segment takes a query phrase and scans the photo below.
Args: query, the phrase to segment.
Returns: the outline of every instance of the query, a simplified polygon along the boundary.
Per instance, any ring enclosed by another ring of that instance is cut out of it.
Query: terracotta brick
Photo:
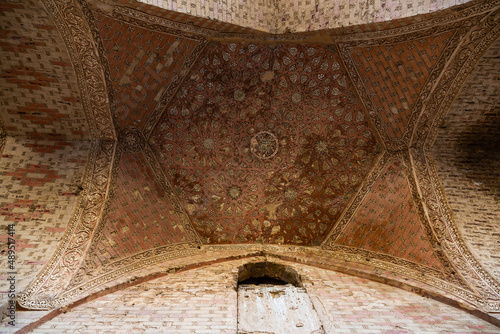
[[[368,93],[377,107],[383,105],[380,90],[384,91],[385,100],[388,104],[379,110],[379,116],[385,125],[388,136],[401,138],[405,130],[412,111],[412,107],[438,59],[442,50],[437,48],[433,52],[433,56],[426,59],[433,59],[432,63],[417,65],[422,60],[420,53],[432,52],[427,47],[429,41],[422,39],[400,43],[387,45],[377,45],[365,47],[352,47],[351,54]],[[427,39],[431,41],[450,38],[453,32],[445,32]],[[368,65],[364,57],[373,58],[372,62]],[[409,94],[402,94],[397,91],[406,90]],[[416,59],[411,60],[410,53]]]
[[[77,307],[51,320],[33,331],[38,334],[49,333],[101,332],[112,333],[126,333],[130,331],[148,333],[237,333],[237,296],[236,292],[238,267],[249,260],[239,260],[214,265],[170,275],[134,286],[102,297]],[[299,264],[289,263],[277,260],[278,262],[289,265],[299,273],[305,288],[311,299],[326,332],[331,333],[440,333],[487,334],[497,333],[498,328],[457,309],[403,290],[364,279]]]
[[[151,114],[155,106],[159,101],[155,99],[158,94],[168,88],[173,79],[197,44],[197,41],[158,32],[151,32],[146,29],[121,22],[109,17],[96,13],[95,17],[105,50],[111,72],[116,106],[115,114],[120,127],[130,127],[143,128],[148,119],[145,115]],[[136,89],[141,89],[140,93]]]
[[[500,138],[500,81],[498,75],[498,69],[500,65],[500,43],[498,39],[484,55],[465,83],[441,126],[432,151],[438,173],[442,183],[456,223],[461,231],[466,242],[476,258],[500,281],[500,227],[498,223],[500,219],[499,200],[500,192],[500,154],[498,137]]]
[[[115,261],[142,251],[174,243],[192,241],[185,233],[183,226],[164,193],[163,187],[159,185],[143,153],[128,153],[122,155],[119,166],[117,178],[117,187],[114,193],[110,204],[109,213],[100,239],[96,241],[95,253],[89,261],[93,262],[97,260],[101,266],[111,261]]]
[[[81,184],[85,167],[85,162],[89,153],[90,143],[83,141],[76,143],[69,143],[56,147],[53,142],[36,142],[24,139],[8,137],[0,163],[0,218],[1,238],[6,239],[7,224],[15,224],[16,255],[17,287],[17,292],[21,292],[49,259],[55,249],[63,234],[77,202],[77,186]],[[0,277],[0,306],[2,310],[7,299],[8,288],[3,268]],[[0,267],[7,268],[6,243],[2,243],[0,251]],[[52,148],[47,152],[42,154],[39,148],[45,146]]]
[[[37,0],[31,0],[22,2],[2,2],[4,12],[2,18],[4,30],[0,35],[0,46],[1,50],[0,65],[0,84],[3,89],[1,93],[2,99],[2,120],[10,136],[29,136],[33,139],[50,140],[52,134],[57,133],[68,139],[87,139],[89,133],[87,121],[85,117],[75,73],[72,66],[63,40],[43,5]],[[49,63],[56,66],[47,66]]]
[[[168,177],[179,193],[184,209],[191,215],[194,225],[205,243],[238,243],[261,242],[318,245],[341,213],[353,193],[347,187],[356,187],[367,173],[380,149],[356,99],[350,93],[352,88],[337,53],[320,45],[285,44],[272,48],[262,43],[211,43],[178,91],[175,101],[169,106],[153,132],[150,141]],[[251,144],[259,132],[275,138],[275,155],[272,159],[262,158],[251,152]]]

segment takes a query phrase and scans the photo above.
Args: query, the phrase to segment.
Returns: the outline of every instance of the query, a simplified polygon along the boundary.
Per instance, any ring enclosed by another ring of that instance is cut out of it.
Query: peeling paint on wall
[[[240,285],[238,288],[238,333],[251,333],[298,334],[302,333],[313,334],[317,334],[324,333],[323,326],[305,289],[293,286],[291,284],[283,285]]]

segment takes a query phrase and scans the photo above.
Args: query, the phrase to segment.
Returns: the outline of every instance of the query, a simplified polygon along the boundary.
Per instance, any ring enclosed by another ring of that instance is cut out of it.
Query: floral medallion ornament
[[[261,131],[254,136],[250,141],[250,149],[253,154],[258,158],[262,160],[271,158],[275,156],[278,151],[279,144],[277,139],[275,135],[268,131]]]
[[[143,149],[145,145],[145,141],[144,137],[142,133],[139,129],[131,127],[127,127],[121,131],[119,136],[120,140],[120,144],[122,148],[125,152],[138,152]]]
[[[319,245],[340,216],[357,187],[369,171],[377,154],[377,144],[359,103],[351,93],[352,87],[335,49],[297,44],[280,44],[272,47],[266,44],[214,42],[210,44],[179,89],[176,97],[157,123],[149,141],[203,243],[212,244],[264,242],[274,244]]]
[[[228,189],[228,194],[231,199],[235,200],[239,198],[241,194],[241,188],[237,186],[233,186]]]

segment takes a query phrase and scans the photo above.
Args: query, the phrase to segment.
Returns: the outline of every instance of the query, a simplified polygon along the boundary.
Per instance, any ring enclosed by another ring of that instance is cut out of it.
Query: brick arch
[[[305,265],[315,268],[319,268],[385,284],[429,298],[434,299],[442,303],[452,306],[500,327],[500,322],[494,317],[460,302],[450,295],[442,292],[438,292],[433,288],[415,280],[409,279],[393,273],[380,274],[377,270],[367,262],[363,265],[344,261],[334,261],[327,255],[313,257],[302,250],[290,252],[288,247],[276,247],[272,250],[250,250],[246,252],[225,251],[213,252],[212,258],[193,256],[183,261],[176,261],[170,267],[166,265],[160,272],[152,272],[141,277],[133,278],[89,295],[73,303],[45,314],[45,316],[23,328],[18,333],[26,333],[55,318],[77,307],[93,301],[100,297],[160,278],[187,272],[204,267],[209,267],[221,263],[239,261],[241,265],[235,267],[231,274],[234,288],[236,288],[238,277],[238,267],[265,262],[291,269],[296,265]],[[302,276],[303,282],[311,283],[309,276]],[[30,311],[20,307],[20,312]],[[207,250],[201,250],[206,254]]]
[[[254,278],[259,279],[257,278],[268,277],[282,282],[291,284],[295,286],[301,286],[301,279],[299,274],[291,267],[280,264],[270,261],[265,261],[261,262],[250,262],[240,267],[238,271],[238,282],[240,283],[249,279]]]
[[[97,265],[90,269],[98,269],[92,272],[86,265],[80,265],[79,256],[83,256],[92,254],[98,257],[101,254],[86,250],[86,244],[89,240],[96,222],[99,217],[102,207],[91,207],[91,212],[86,211],[81,226],[83,230],[75,229],[73,234],[68,234],[64,242],[69,242],[70,240],[78,245],[78,250],[73,252],[58,252],[59,257],[54,257],[52,263],[63,264],[64,275],[68,275],[64,279],[47,288],[43,287],[40,291],[44,294],[44,299],[36,296],[32,299],[35,303],[39,302],[40,308],[58,307],[82,300],[88,297],[101,292],[107,287],[114,287],[123,284],[127,284],[134,280],[137,275],[143,278],[158,274],[159,275],[166,272],[176,272],[180,270],[187,270],[191,268],[190,266],[202,266],[221,261],[226,261],[233,258],[262,256],[292,260],[298,263],[311,263],[311,265],[324,266],[331,269],[357,273],[360,275],[369,275],[375,280],[394,282],[394,285],[410,286],[408,289],[419,289],[428,293],[435,293],[436,295],[445,296],[451,300],[459,301],[484,310],[498,310],[500,306],[496,297],[492,299],[488,300],[488,296],[480,293],[486,286],[480,284],[488,281],[488,276],[482,275],[483,282],[477,280],[475,275],[470,270],[458,273],[464,277],[464,279],[460,278],[454,281],[453,277],[440,276],[436,271],[430,272],[421,266],[427,260],[418,254],[413,254],[419,259],[418,263],[412,262],[410,257],[405,257],[405,253],[398,253],[388,250],[381,252],[376,248],[372,247],[368,241],[372,241],[378,238],[375,224],[368,226],[361,232],[365,233],[369,233],[373,232],[373,239],[368,239],[366,244],[363,244],[363,249],[357,250],[347,246],[334,249],[325,249],[319,250],[312,244],[310,248],[306,247],[273,246],[272,244],[267,244],[263,246],[259,240],[255,240],[254,246],[250,244],[246,245],[235,244],[229,247],[223,247],[224,245],[201,246],[200,243],[194,242],[182,244],[178,243],[174,244],[159,244],[153,243],[153,247],[143,246],[132,250],[129,257],[124,257],[117,261],[111,262],[101,266]],[[82,202],[91,206],[97,204],[104,206],[107,197],[105,190],[109,183],[108,183],[111,166],[118,159],[114,152],[114,147],[111,141],[106,141],[101,148],[103,156],[106,155],[104,164],[102,159],[94,166],[99,168],[105,165],[106,170],[99,170],[99,176],[96,169],[96,175],[89,178],[101,188],[99,194],[92,194],[88,202]],[[303,165],[310,162],[313,169],[317,167],[321,172],[331,167],[326,164],[320,165],[315,162],[320,161],[318,153],[323,152],[328,148],[325,144],[320,135],[330,136],[326,128],[324,133],[317,134],[311,133],[304,137],[304,147],[308,153],[301,156]],[[424,173],[420,172],[417,176],[416,186],[413,181],[409,183],[412,199],[419,203],[418,209],[420,214],[425,215],[425,208],[422,204],[422,200],[428,200],[431,196],[424,196],[420,197],[420,191],[430,191],[426,179],[429,173]],[[284,188],[282,182],[276,182],[272,185],[278,190],[268,189],[268,195],[282,195],[288,200],[297,198],[296,192],[290,191],[295,189]],[[395,196],[387,201],[395,205],[384,205],[386,216],[390,218],[397,212],[396,210],[403,200],[409,203],[410,199],[410,192],[407,192],[406,197],[399,198]],[[134,148],[134,145],[122,145],[126,152],[123,156],[128,155],[128,160],[122,159],[123,162],[135,161],[139,162],[140,158],[132,159],[136,149],[139,150],[139,147],[150,147],[143,142],[142,144]],[[440,212],[434,212],[431,218],[436,218],[431,220],[432,225],[427,226],[431,235],[434,232],[438,233],[437,227],[440,227],[440,219],[447,214]],[[354,36],[350,35],[337,36],[332,35],[327,37],[342,44],[343,37],[345,42],[356,38],[365,39],[369,39],[370,33],[364,34]],[[393,33],[396,35],[406,33],[409,31],[423,29],[413,26],[406,26],[404,25],[395,32],[394,29],[390,32],[384,31],[378,31],[380,36]],[[425,160],[417,161],[418,164],[408,163],[413,157],[418,158],[418,156],[408,155],[405,165],[410,169],[410,174],[415,173],[415,166],[420,168],[425,167]],[[405,185],[404,174],[388,171],[387,175],[386,184],[391,182],[389,176],[395,175],[399,185]],[[463,11],[460,17],[465,17],[466,15],[478,17],[478,6],[471,6],[471,12]],[[449,247],[451,243],[440,243],[436,242],[431,245],[433,250],[438,251],[445,247]],[[211,149],[215,139],[206,137],[202,139],[205,147]],[[463,264],[468,260],[460,253],[453,259],[457,261],[457,267]],[[344,119],[350,121],[358,117],[364,117],[362,113],[358,113],[355,115],[349,113],[344,115]],[[434,21],[425,22],[424,26],[428,27],[442,24],[442,17]],[[395,230],[396,226],[388,224],[383,220],[385,230],[389,235]],[[284,209],[281,214],[291,211],[293,212],[294,204],[290,201]],[[46,298],[49,292],[57,303],[40,305],[49,299]],[[20,182],[24,182],[28,186],[38,180],[28,180],[28,176],[23,179],[22,176]],[[385,198],[381,196],[376,198],[372,197],[368,199],[384,204]],[[239,192],[243,189],[236,187],[232,188],[237,192],[233,192],[228,196],[238,197],[235,193]],[[436,208],[434,199],[428,201],[429,208],[434,209]],[[42,179],[55,174],[49,173],[45,167]],[[461,28],[462,33],[470,28],[469,26],[462,26],[461,23],[456,25]],[[413,241],[421,239],[419,234],[413,229],[411,232],[415,232]],[[161,199],[163,194],[162,189],[159,189],[155,195]],[[42,276],[41,280],[46,279],[52,272],[45,272]],[[165,184],[164,178],[156,176],[160,184]],[[258,42],[262,42],[268,38],[281,38],[274,36],[267,36]],[[427,116],[427,123],[430,127],[433,119]],[[228,179],[222,177],[217,180],[223,184]],[[346,97],[349,99],[357,98],[354,93]],[[32,171],[34,167],[28,165],[25,171]],[[478,36],[489,29],[479,29],[481,34],[473,36]],[[241,98],[241,94],[233,97],[237,101]],[[139,136],[135,140],[134,136],[125,138],[132,138],[129,144],[134,142]],[[317,146],[313,146],[314,140],[322,144]],[[339,86],[345,85],[345,79],[341,81],[344,83],[339,82]],[[284,180],[288,179],[289,175],[282,175]],[[299,187],[303,185],[290,183],[293,186]],[[95,200],[102,194],[102,201]],[[397,195],[399,187],[394,187],[395,192]],[[335,129],[332,129],[331,136],[335,135]],[[80,208],[83,210],[89,209],[89,206]],[[59,284],[60,288],[53,288],[61,282],[64,284]],[[267,75],[262,77],[266,80],[270,78]],[[289,52],[295,52],[295,48],[291,48]],[[418,142],[421,143],[422,137],[418,137]],[[292,98],[298,96],[292,92]],[[209,132],[204,132],[203,135],[208,136]],[[478,265],[472,269],[481,269]],[[380,25],[377,29],[388,26]],[[348,243],[349,239],[346,237],[344,241]],[[108,137],[99,137],[105,139],[114,138]],[[235,184],[226,183],[229,187]],[[180,176],[179,181],[185,182]],[[144,190],[146,188],[154,189],[145,185]],[[58,273],[59,268],[52,273]],[[87,273],[82,274],[78,269]],[[429,131],[422,131],[423,135]],[[143,242],[150,240],[143,238]],[[340,224],[333,225],[332,221],[332,228]],[[477,25],[476,30],[482,26]],[[165,145],[167,149],[172,146]],[[348,179],[343,178],[347,184]],[[471,269],[464,266],[458,269],[466,268]],[[219,229],[214,224],[215,230]],[[394,65],[399,61],[393,61]],[[414,179],[413,175],[410,179],[410,181]],[[140,213],[144,208],[136,212]],[[276,244],[282,243],[277,240]],[[423,121],[418,124],[425,124]],[[370,213],[367,207],[367,214]],[[446,18],[445,20],[455,20]],[[485,20],[485,22],[490,22],[490,20]],[[284,80],[282,84],[287,84]],[[198,189],[193,186],[193,190]],[[363,196],[358,196],[361,200]],[[487,11],[484,8],[480,10]],[[430,185],[434,186],[436,182]],[[360,212],[362,215],[366,212]],[[110,239],[112,242],[116,239]],[[173,108],[171,111],[176,112]],[[99,154],[94,151],[95,155]],[[417,188],[422,185],[421,189]],[[236,208],[237,204],[232,207]],[[486,303],[487,300],[492,302]],[[104,172],[105,176],[100,172]],[[368,184],[368,188],[372,185]],[[331,156],[333,161],[334,156]],[[229,203],[234,204],[234,201]],[[464,20],[456,22],[463,22]],[[321,224],[319,228],[321,231]],[[432,248],[425,248],[429,250]]]
[[[210,0],[200,4],[194,0],[189,0],[181,3],[173,1],[154,2],[150,0],[139,0],[144,3],[153,4],[167,10],[190,14],[196,17],[211,19],[229,24],[235,24],[245,27],[272,33],[301,32],[328,29],[377,22],[381,22],[414,16],[418,14],[424,14],[431,13],[437,10],[454,6],[471,0],[441,2],[439,6],[435,3],[412,0],[400,1],[392,0],[373,5],[368,1],[357,1],[353,3],[347,0],[323,2],[317,0],[299,4],[283,0],[277,1],[276,5],[258,3],[246,3],[238,5],[221,5],[219,1]]]

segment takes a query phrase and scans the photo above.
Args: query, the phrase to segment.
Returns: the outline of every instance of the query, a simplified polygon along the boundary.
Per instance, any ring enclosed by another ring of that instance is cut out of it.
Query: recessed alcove
[[[247,284],[253,284],[257,285],[262,284],[270,284],[281,285],[290,284],[297,287],[302,287],[301,279],[299,274],[293,268],[271,262],[259,262],[255,263],[249,263],[240,267],[238,273],[238,285]]]
[[[270,262],[247,263],[239,268],[238,277],[238,333],[271,333],[275,334],[296,333],[324,333],[323,325],[306,290],[302,285],[300,275],[293,268],[283,265]]]

